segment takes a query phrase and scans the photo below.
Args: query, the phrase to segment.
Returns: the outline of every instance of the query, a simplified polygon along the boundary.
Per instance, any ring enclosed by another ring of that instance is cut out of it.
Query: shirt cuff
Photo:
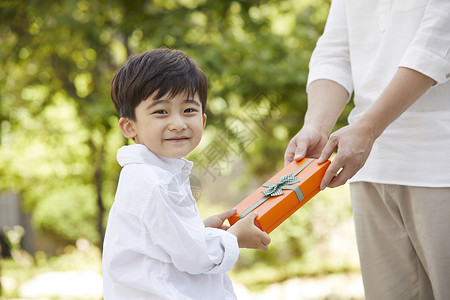
[[[412,69],[417,71],[433,79],[439,84],[445,83],[450,80],[450,62],[446,59],[430,51],[424,49],[416,48],[408,48],[405,54],[400,62],[399,67],[404,67]]]
[[[223,248],[223,254],[222,261],[212,269],[207,272],[209,273],[228,272],[233,268],[238,259],[239,255],[239,248],[236,236],[221,229],[207,227],[206,229],[211,235],[216,237],[220,236],[219,240]]]
[[[347,73],[342,71],[340,68],[336,68],[329,65],[324,66],[316,66],[312,69],[310,71],[308,75],[307,85],[306,88],[306,92],[308,92],[309,86],[312,82],[317,80],[324,79],[333,81],[340,85],[348,91],[349,97],[349,101],[353,92],[353,83],[351,77]]]

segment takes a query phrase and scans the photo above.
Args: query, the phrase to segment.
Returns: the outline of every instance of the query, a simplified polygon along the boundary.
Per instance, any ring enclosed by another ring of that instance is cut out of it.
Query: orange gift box
[[[236,214],[228,219],[231,225],[243,218],[252,211],[256,211],[258,215],[255,220],[255,225],[265,232],[270,233],[285,220],[306,203],[320,191],[320,183],[331,161],[320,164],[317,163],[317,159],[305,158],[298,162],[294,161],[287,165],[267,182],[260,187],[236,206]]]

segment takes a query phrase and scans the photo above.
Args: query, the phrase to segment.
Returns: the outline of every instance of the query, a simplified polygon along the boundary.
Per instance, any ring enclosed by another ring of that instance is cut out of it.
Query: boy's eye
[[[164,110],[158,110],[153,113],[155,114],[166,114],[168,113]]]
[[[197,112],[197,110],[192,108],[189,108],[184,111],[186,113],[192,113]]]

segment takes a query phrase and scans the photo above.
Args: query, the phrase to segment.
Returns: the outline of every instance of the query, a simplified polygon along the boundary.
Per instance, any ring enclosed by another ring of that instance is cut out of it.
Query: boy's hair
[[[122,68],[117,71],[112,80],[111,85],[111,97],[115,107],[120,116],[129,118],[135,122],[135,109],[141,102],[154,95],[155,99],[159,99],[165,95],[171,98],[181,93],[186,92],[188,97],[192,97],[197,93],[200,99],[202,107],[202,111],[204,114],[207,97],[207,80],[205,75],[201,69],[197,66],[194,60],[190,58],[182,51],[162,48],[153,50],[139,55],[131,56]]]

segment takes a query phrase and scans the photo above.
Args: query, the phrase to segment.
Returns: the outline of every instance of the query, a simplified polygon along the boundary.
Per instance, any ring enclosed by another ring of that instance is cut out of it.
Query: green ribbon
[[[299,202],[300,202],[304,199],[304,195],[299,187],[292,184],[300,182],[300,181],[296,176],[311,163],[315,159],[309,159],[301,165],[297,170],[290,174],[284,175],[280,178],[278,183],[266,182],[261,186],[268,187],[260,192],[265,195],[239,215],[240,220],[245,217],[245,216],[268,200],[270,197],[282,195],[283,191],[281,190],[289,189],[295,192]]]
[[[262,189],[262,193],[266,196],[278,196],[283,194],[282,187],[286,185],[292,185],[292,184],[300,182],[297,177],[296,177],[292,174],[288,174],[286,175],[285,175],[280,178],[278,183],[274,185],[263,190]]]

